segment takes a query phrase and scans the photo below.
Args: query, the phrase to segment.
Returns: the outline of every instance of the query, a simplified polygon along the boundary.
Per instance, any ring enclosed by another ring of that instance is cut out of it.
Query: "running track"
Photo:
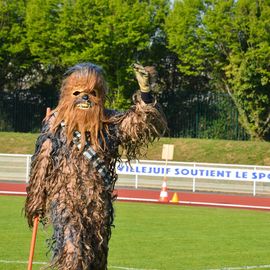
[[[177,193],[179,199],[179,203],[170,203],[168,204],[185,205],[203,206],[214,207],[223,207],[238,208],[260,210],[265,210],[270,211],[270,198],[264,197],[258,197],[234,195],[229,195],[206,193],[199,193],[177,192]],[[159,202],[160,191],[156,190],[138,190],[120,189],[116,189],[116,193],[119,201],[132,201],[141,202],[160,203],[164,204],[163,202]],[[0,183],[0,195],[17,195],[26,196],[25,188],[26,190],[26,184],[8,183]],[[170,191],[168,193],[169,200],[173,197],[174,192]]]

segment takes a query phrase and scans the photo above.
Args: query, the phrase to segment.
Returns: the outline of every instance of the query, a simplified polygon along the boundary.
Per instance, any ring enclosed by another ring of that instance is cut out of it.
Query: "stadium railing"
[[[129,164],[125,161],[117,166],[117,171],[119,178],[115,188],[122,187],[140,189],[160,189],[163,181],[166,180],[168,188],[173,191],[179,190],[197,192],[214,192],[236,194],[250,194],[254,196],[270,196],[270,166],[243,165],[210,163],[180,162],[169,162],[165,165],[165,161],[145,160],[140,161],[133,161]],[[15,154],[0,154],[0,182],[28,182],[31,163],[31,155]]]

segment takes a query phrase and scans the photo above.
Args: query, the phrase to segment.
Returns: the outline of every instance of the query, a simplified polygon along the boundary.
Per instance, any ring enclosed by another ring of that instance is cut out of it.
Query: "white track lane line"
[[[8,260],[0,260],[0,264],[28,264],[28,261],[22,261],[18,260],[14,261]],[[40,265],[45,265],[48,263],[44,262],[33,262],[33,264]]]
[[[269,268],[270,270],[270,265],[256,265],[254,266],[246,266],[232,267],[228,267],[209,269],[204,269],[207,270],[240,270],[259,269],[265,269]],[[28,264],[28,261],[22,261],[18,260],[14,261],[8,260],[0,260],[0,264]],[[157,269],[149,269],[135,268],[116,266],[112,266],[112,265],[108,268],[127,270],[159,270]],[[40,265],[45,265],[48,263],[44,262],[33,262],[33,264]]]
[[[147,269],[135,268],[131,268],[116,266],[110,266],[110,265],[107,267],[114,269],[130,270],[159,270],[157,269]]]
[[[231,267],[218,268],[212,269],[205,269],[208,270],[241,270],[256,269],[268,269],[266,268],[270,269],[270,265],[256,265],[254,266],[247,266]]]
[[[9,191],[1,191],[0,189],[0,194],[16,195],[27,195],[27,193],[25,192]]]
[[[234,208],[242,208],[253,209],[270,210],[270,207],[268,206],[260,206],[248,205],[236,204],[232,204],[226,203],[228,204],[222,203],[218,203],[202,202],[184,201],[179,201],[178,204],[193,205],[197,205],[212,206],[218,206]],[[118,197],[117,200],[135,201],[150,202],[159,202],[159,200],[155,199],[134,198],[125,197]],[[176,204],[177,206],[177,203],[175,203]]]
[[[179,201],[180,205],[181,203],[184,204],[197,205],[214,206],[230,207],[239,208],[255,209],[270,210],[270,207],[268,206],[260,206],[248,205],[236,204],[232,204],[226,203],[228,204],[222,203],[215,203],[201,202],[183,201]]]
[[[156,199],[140,198],[124,197],[117,197],[117,200],[121,200],[134,201],[150,202],[157,202],[160,200]]]
[[[233,208],[240,208],[251,209],[266,210],[270,210],[270,206],[259,206],[249,205],[235,204],[215,203],[203,202],[183,201],[179,201],[178,204],[191,205],[211,206],[217,206]],[[159,202],[159,200],[155,199],[134,198],[126,197],[118,197],[117,200],[131,201],[152,202]],[[26,195],[26,192],[5,191],[1,191],[0,189],[0,196],[1,194],[14,195]]]
[[[134,268],[127,267],[113,266],[108,266],[108,267],[113,269],[130,270],[159,270],[157,269],[150,269]],[[18,260],[14,261],[8,260],[0,260],[0,264],[28,264],[28,261],[22,261]],[[44,262],[33,262],[33,264],[38,265],[45,265],[49,263]]]

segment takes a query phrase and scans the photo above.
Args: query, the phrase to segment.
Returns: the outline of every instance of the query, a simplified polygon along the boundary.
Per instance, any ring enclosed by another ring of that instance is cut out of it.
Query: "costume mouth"
[[[94,104],[91,102],[87,102],[89,101],[85,102],[81,102],[77,104],[76,103],[76,107],[82,110],[86,110],[91,108],[91,106],[92,108]]]

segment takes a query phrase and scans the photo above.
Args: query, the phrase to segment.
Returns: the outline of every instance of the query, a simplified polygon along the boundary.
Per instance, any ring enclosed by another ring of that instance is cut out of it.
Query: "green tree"
[[[11,91],[20,88],[26,87],[29,82],[29,78],[33,75],[32,63],[33,60],[30,53],[26,40],[25,13],[25,1],[21,0],[0,0],[0,91]]]
[[[269,70],[270,66],[270,46],[269,42],[270,38],[270,5],[269,1],[259,0],[240,0],[236,1],[230,0],[226,1],[208,0],[184,1],[175,2],[174,7],[166,22],[166,29],[168,36],[169,44],[169,48],[175,52],[179,58],[179,63],[178,67],[181,72],[188,75],[203,76],[209,80],[209,86],[228,92],[238,109],[241,123],[253,138],[265,140],[270,140],[270,134],[269,126],[270,118],[270,84],[269,80],[270,76]]]
[[[110,96],[114,107],[123,108],[128,106],[127,98],[129,98],[136,87],[132,74],[131,64],[140,59],[151,45],[151,38],[155,33],[158,25],[164,16],[160,10],[164,10],[169,7],[169,1],[165,0],[146,1],[100,0],[80,0],[76,1],[60,0],[29,0],[27,8],[27,27],[28,39],[32,54],[44,65],[47,70],[51,70],[55,74],[61,74],[66,67],[82,61],[90,61],[100,65],[105,69],[110,88]]]

